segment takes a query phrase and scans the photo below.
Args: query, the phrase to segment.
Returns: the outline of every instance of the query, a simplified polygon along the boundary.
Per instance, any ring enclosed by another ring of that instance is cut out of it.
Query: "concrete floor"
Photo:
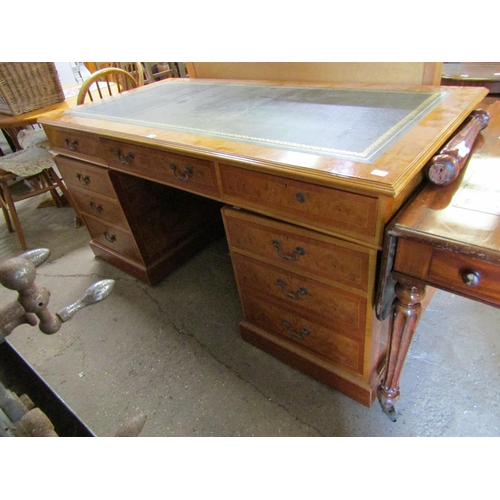
[[[225,238],[217,241],[155,287],[148,286],[95,258],[88,244],[89,237],[85,228],[74,229],[72,208],[37,208],[41,199],[32,199],[17,204],[29,248],[49,247],[52,256],[38,271],[37,283],[51,290],[50,309],[55,312],[80,297],[84,290],[98,279],[111,278],[116,281],[113,293],[105,301],[82,310],[52,336],[46,336],[36,328],[24,325],[14,331],[8,340],[28,361],[97,436],[112,436],[121,423],[141,412],[148,414],[141,436],[496,436],[500,435],[499,310],[446,293],[438,291],[417,330],[401,380],[402,397],[397,406],[399,417],[396,423],[391,422],[376,403],[369,409],[284,364],[240,339],[238,328],[241,312]],[[0,224],[0,263],[20,253],[16,235],[8,233],[2,217]],[[0,287],[0,306],[16,298],[14,292]]]

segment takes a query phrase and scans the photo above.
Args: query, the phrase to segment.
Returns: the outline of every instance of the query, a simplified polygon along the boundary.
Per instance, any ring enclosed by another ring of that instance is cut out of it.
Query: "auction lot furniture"
[[[90,243],[95,255],[152,285],[160,281],[201,247],[225,231],[230,249],[244,316],[240,328],[243,338],[369,407],[376,398],[388,352],[388,322],[377,319],[375,302],[384,233],[388,223],[424,180],[424,168],[487,94],[482,88],[305,84],[210,80],[170,79],[126,92],[105,102],[89,104],[40,120],[48,136],[60,170],[76,207],[92,238]]]

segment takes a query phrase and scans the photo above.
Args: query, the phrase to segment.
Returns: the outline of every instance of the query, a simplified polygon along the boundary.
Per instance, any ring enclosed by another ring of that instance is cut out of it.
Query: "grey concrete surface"
[[[148,414],[141,436],[328,436],[387,436],[500,436],[499,310],[451,294],[438,291],[417,330],[401,381],[402,396],[397,406],[398,420],[392,423],[376,403],[369,409],[277,360],[242,340],[238,330],[241,311],[226,241],[221,238],[155,287],[148,286],[95,258],[88,245],[89,238],[85,228],[74,228],[72,208],[37,208],[41,199],[32,199],[17,204],[29,248],[49,247],[52,256],[38,271],[37,283],[51,290],[50,310],[56,311],[79,298],[85,289],[97,280],[111,278],[116,281],[113,293],[105,301],[80,311],[54,335],[46,336],[35,328],[23,324],[8,339],[97,436],[112,436],[121,423],[141,412]],[[0,223],[0,262],[20,254],[16,235],[8,233],[3,218]],[[0,306],[14,299],[15,293],[0,287]]]

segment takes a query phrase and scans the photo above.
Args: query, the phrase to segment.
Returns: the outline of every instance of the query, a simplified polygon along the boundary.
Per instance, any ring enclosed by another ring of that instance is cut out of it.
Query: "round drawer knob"
[[[471,286],[476,286],[479,284],[480,280],[480,275],[477,271],[471,270],[467,270],[462,273],[462,279],[465,284]]]
[[[298,202],[303,203],[307,200],[306,199],[305,195],[301,192],[297,192],[296,194],[296,198]]]

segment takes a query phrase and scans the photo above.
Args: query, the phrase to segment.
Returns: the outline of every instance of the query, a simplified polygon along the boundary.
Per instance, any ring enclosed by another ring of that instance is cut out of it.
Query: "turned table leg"
[[[390,334],[389,341],[388,358],[384,376],[378,390],[378,398],[384,412],[395,422],[396,421],[395,400],[400,396],[399,381],[404,363],[421,311],[421,303],[425,296],[425,285],[417,284],[402,279],[396,283],[395,290],[396,297],[393,303],[391,314],[389,329]]]

